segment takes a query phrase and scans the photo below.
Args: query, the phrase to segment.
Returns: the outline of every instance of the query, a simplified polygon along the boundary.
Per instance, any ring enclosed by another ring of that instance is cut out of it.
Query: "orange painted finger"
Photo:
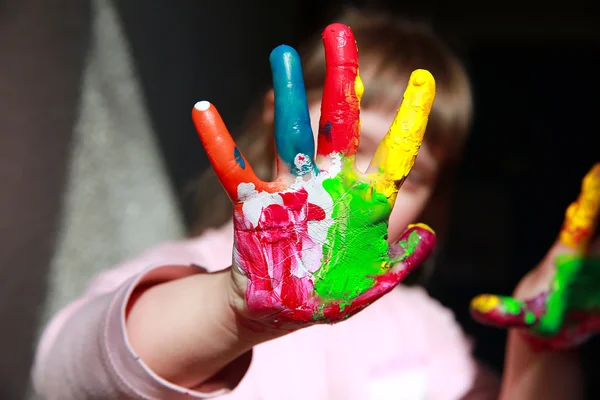
[[[577,251],[586,252],[594,233],[597,225],[600,208],[600,163],[596,163],[586,175],[583,180],[580,194],[576,201],[571,204],[567,209],[564,222],[560,233],[559,240],[561,244]]]
[[[192,117],[198,133],[213,168],[226,191],[233,202],[237,203],[244,194],[254,190],[272,192],[274,188],[272,183],[264,182],[257,177],[248,162],[243,156],[229,133],[219,113],[212,104],[206,101],[201,101],[196,104],[192,112]]]

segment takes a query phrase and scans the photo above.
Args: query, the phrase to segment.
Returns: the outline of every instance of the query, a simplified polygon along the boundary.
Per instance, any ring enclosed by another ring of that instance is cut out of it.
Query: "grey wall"
[[[21,399],[27,386],[27,380],[38,315],[46,295],[48,263],[53,251],[62,191],[65,181],[65,165],[78,96],[78,86],[88,41],[89,7],[85,0],[59,0],[52,2],[22,0],[0,2],[0,338],[0,399]]]

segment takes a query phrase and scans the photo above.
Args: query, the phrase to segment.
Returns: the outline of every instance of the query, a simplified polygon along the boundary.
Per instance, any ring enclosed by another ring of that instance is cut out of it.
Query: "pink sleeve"
[[[214,397],[226,393],[241,380],[251,360],[245,355],[236,369],[232,369],[231,376],[221,378],[229,384],[223,389],[208,391],[189,390],[169,383],[153,373],[136,355],[129,344],[125,324],[125,309],[132,291],[142,283],[158,283],[204,272],[202,268],[191,263],[200,264],[204,261],[197,251],[190,251],[190,247],[184,242],[168,244],[149,252],[134,261],[104,273],[95,278],[84,295],[59,312],[45,329],[37,351],[33,372],[34,389],[42,398],[50,400],[113,399],[181,399]]]

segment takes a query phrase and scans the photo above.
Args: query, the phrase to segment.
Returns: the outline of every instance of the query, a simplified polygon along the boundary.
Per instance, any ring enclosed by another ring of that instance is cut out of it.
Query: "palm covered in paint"
[[[279,46],[270,56],[275,94],[275,137],[278,156],[278,180],[266,183],[258,179],[233,142],[214,107],[205,102],[196,104],[193,117],[212,164],[234,204],[234,233],[233,282],[241,299],[237,307],[244,316],[272,325],[296,327],[318,322],[334,322],[352,315],[389,291],[429,255],[435,243],[435,234],[423,224],[410,227],[397,243],[387,243],[388,221],[400,185],[411,169],[420,146],[435,93],[435,82],[427,71],[420,70],[413,72],[395,121],[380,146],[367,173],[358,172],[353,162],[359,140],[359,105],[362,87],[358,72],[356,43],[349,27],[333,23],[324,32],[327,71],[322,104],[317,155],[315,159],[315,148],[298,54],[289,46]]]
[[[482,323],[503,327],[518,327],[527,329],[528,337],[534,345],[543,348],[568,348],[576,346],[600,331],[600,255],[596,253],[600,248],[600,241],[590,244],[595,232],[600,206],[600,164],[596,164],[583,180],[582,190],[578,199],[568,207],[558,243],[549,253],[539,266],[522,280],[514,294],[516,298],[491,295],[481,295],[472,300],[471,314]]]

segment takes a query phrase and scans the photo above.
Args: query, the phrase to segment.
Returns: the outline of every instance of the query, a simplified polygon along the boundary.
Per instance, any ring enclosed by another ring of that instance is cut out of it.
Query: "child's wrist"
[[[147,288],[132,301],[127,319],[128,338],[136,354],[158,375],[170,382],[187,387],[194,387],[210,378],[240,356],[250,350],[254,345],[273,338],[272,333],[268,335],[247,329],[243,320],[232,306],[230,293],[231,279],[229,270],[216,273],[199,274],[154,285]]]
[[[229,321],[234,323],[233,327],[240,342],[240,346],[249,348],[270,340],[283,336],[291,331],[291,330],[269,324],[267,320],[261,320],[261,318],[253,318],[248,310],[245,299],[245,288],[237,282],[237,275],[233,272],[233,284],[228,287],[229,306],[228,315],[230,315]]]

